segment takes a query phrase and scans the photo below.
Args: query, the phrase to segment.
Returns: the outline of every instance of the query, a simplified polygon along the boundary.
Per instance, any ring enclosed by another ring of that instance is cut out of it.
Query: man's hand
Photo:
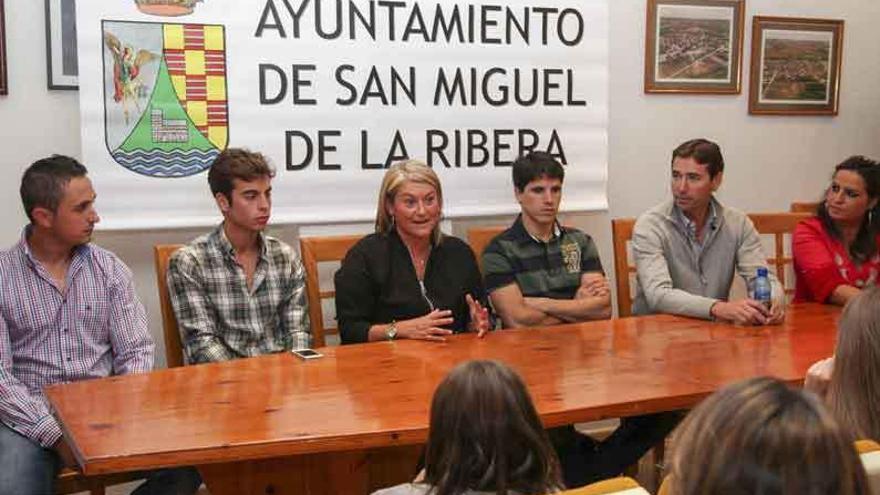
[[[73,453],[66,441],[62,438],[60,439],[53,445],[53,449],[57,452],[63,467],[77,469],[77,463]]]
[[[781,324],[784,320],[785,316],[785,304],[784,299],[780,300],[774,299],[771,307],[769,317],[767,323],[769,325],[777,325]]]
[[[577,298],[588,297],[602,297],[610,295],[610,289],[607,278],[599,272],[591,272],[582,275],[581,281],[582,283],[575,297]]]
[[[804,389],[811,391],[821,398],[825,399],[828,387],[832,376],[834,364],[834,358],[830,357],[819,361],[815,363],[808,369],[804,384]]]
[[[744,299],[732,302],[718,301],[712,306],[710,312],[714,318],[734,323],[740,325],[764,325],[768,324],[771,316],[770,311],[761,303],[752,299]]]

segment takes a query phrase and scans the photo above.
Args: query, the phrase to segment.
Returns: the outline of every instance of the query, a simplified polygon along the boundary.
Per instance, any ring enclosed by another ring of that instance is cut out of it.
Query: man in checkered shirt
[[[153,365],[153,343],[148,330],[144,308],[136,296],[130,270],[112,253],[90,243],[94,225],[100,220],[94,208],[95,195],[85,167],[72,158],[56,155],[36,162],[27,169],[22,179],[21,196],[29,222],[16,246],[0,254],[0,494],[53,494],[56,475],[62,467],[75,467],[75,461],[58,422],[51,412],[41,389],[47,385],[109,376],[150,371]],[[202,482],[192,467],[157,471],[134,494],[193,494]]]
[[[274,173],[262,154],[239,149],[227,149],[214,160],[208,175],[209,187],[225,220],[211,232],[198,238],[176,252],[170,260],[167,280],[174,310],[183,339],[186,360],[189,364],[223,361],[238,358],[310,347],[310,328],[307,308],[304,269],[296,252],[288,245],[263,233],[270,217],[271,205],[271,183]]]

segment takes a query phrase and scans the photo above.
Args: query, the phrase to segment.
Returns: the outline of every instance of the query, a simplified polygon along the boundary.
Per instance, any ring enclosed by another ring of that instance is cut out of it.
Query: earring
[[[389,230],[393,230],[395,228],[396,220],[394,215],[390,215],[391,220],[389,228]]]

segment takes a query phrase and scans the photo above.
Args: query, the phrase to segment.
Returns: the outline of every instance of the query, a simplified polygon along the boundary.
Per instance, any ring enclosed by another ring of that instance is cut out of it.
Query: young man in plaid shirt
[[[185,357],[190,364],[221,361],[307,347],[310,343],[310,328],[307,308],[304,269],[296,252],[288,245],[263,233],[270,217],[271,205],[271,181],[275,173],[261,154],[239,149],[227,149],[216,158],[208,174],[209,187],[225,220],[209,234],[199,237],[175,253],[170,261],[167,279],[173,307],[184,342]]]
[[[31,164],[22,178],[21,195],[25,211],[30,221],[17,244],[0,255],[0,494],[53,494],[56,475],[62,467],[75,467],[73,456],[42,392],[46,385],[124,374],[146,372],[152,369],[154,348],[147,326],[145,312],[135,293],[131,272],[114,254],[90,243],[93,230],[99,218],[94,208],[95,195],[85,167],[72,158],[56,155]],[[198,473],[191,468],[156,471],[134,493],[138,495],[157,494],[193,494],[201,483]]]

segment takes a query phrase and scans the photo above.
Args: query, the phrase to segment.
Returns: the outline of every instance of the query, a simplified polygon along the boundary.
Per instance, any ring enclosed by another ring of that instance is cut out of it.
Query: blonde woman
[[[880,441],[880,289],[873,287],[862,291],[851,300],[844,309],[839,322],[835,355],[813,365],[808,372],[805,387],[823,397],[837,420],[857,438]]]
[[[739,382],[718,391],[694,409],[682,424],[668,482],[669,495],[860,495],[869,493],[865,472],[852,443],[852,439],[813,395],[796,390],[775,379],[763,377]]]
[[[392,165],[386,173],[380,189],[376,215],[376,232],[359,241],[347,254],[335,276],[336,306],[342,344],[399,339],[414,339],[442,341],[452,333],[472,331],[482,336],[490,327],[486,297],[476,259],[469,246],[458,238],[442,234],[439,227],[443,201],[442,190],[439,179],[431,168],[419,161],[411,160]]]

